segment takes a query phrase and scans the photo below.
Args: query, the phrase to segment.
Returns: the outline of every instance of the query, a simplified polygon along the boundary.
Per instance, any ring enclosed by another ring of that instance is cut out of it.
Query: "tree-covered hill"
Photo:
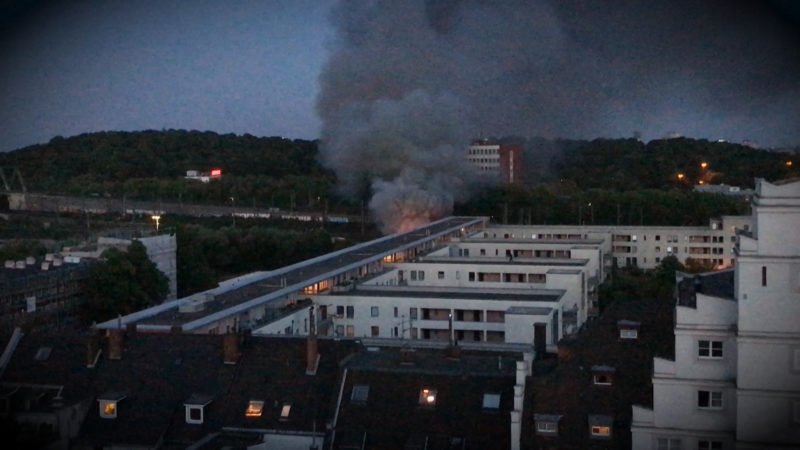
[[[105,132],[89,133],[67,138],[56,137],[46,144],[29,146],[12,152],[0,153],[0,166],[19,168],[31,190],[50,190],[78,178],[87,178],[95,182],[114,182],[122,180],[152,178],[181,178],[189,170],[207,171],[214,167],[223,168],[223,175],[244,176],[262,176],[280,178],[288,176],[325,176],[329,174],[317,161],[317,145],[316,141],[292,140],[279,137],[257,137],[249,135],[219,134],[212,132],[176,130],[157,131],[150,130],[138,132]]]
[[[581,188],[598,188],[622,190],[684,188],[688,189],[699,182],[737,186],[744,188],[752,188],[756,177],[772,181],[800,176],[800,159],[797,154],[761,150],[738,144],[681,138],[650,141],[646,144],[635,139],[596,140],[572,147],[563,152],[562,158],[554,163],[554,171],[560,178],[574,182]],[[706,167],[700,166],[705,161]]]

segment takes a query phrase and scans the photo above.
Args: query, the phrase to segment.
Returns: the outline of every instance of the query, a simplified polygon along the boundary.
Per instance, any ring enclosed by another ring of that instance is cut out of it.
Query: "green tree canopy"
[[[156,304],[163,301],[168,291],[168,281],[166,276],[156,268],[155,264],[148,258],[144,245],[138,241],[134,241],[125,252],[115,248],[107,249],[102,255],[106,262],[94,267],[86,285],[86,297],[79,309],[80,316],[86,322],[109,320],[119,314],[125,315]]]

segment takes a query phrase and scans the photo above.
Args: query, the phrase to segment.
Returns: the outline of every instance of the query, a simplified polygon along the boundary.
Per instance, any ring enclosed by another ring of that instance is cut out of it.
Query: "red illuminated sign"
[[[217,177],[221,176],[221,169],[212,169],[211,172],[211,176],[213,177]]]

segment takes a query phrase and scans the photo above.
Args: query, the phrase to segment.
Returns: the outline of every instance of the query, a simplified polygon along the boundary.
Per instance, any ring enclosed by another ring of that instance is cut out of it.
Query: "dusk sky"
[[[144,1],[88,0],[43,2],[21,0],[0,6],[0,151],[6,151],[64,136],[102,130],[191,129],[230,133],[313,139],[348,126],[339,119],[341,100],[395,98],[417,89],[427,93],[413,97],[425,102],[428,95],[464,109],[464,140],[484,134],[582,138],[632,136],[637,131],[647,140],[673,133],[700,138],[756,141],[767,146],[800,144],[800,41],[798,8],[787,1],[682,0],[658,2],[618,0],[602,8],[585,0],[495,2],[444,0],[397,2],[345,2],[331,15],[335,0]],[[325,89],[317,114],[321,74]],[[325,127],[323,119],[337,122],[336,127]]]

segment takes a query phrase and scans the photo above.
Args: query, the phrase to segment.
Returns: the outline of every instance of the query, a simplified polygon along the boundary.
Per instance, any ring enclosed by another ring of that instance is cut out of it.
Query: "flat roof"
[[[430,264],[434,263],[439,264],[458,264],[520,266],[530,265],[539,266],[583,266],[588,264],[589,259],[579,258],[574,259],[566,258],[531,258],[515,257],[511,260],[507,257],[471,257],[427,256],[414,261],[404,262],[404,264],[421,264],[426,263]]]
[[[382,286],[374,289],[364,289],[358,288],[349,291],[335,292],[324,295],[333,297],[340,296],[371,297],[369,298],[385,297],[398,298],[403,297],[479,300],[546,302],[558,302],[564,294],[564,290],[551,290],[539,289],[528,292],[524,290],[509,290],[505,292],[499,289],[478,291],[470,288],[437,288],[429,287],[413,289],[409,289],[405,286],[391,287]]]
[[[372,262],[379,261],[386,256],[418,246],[455,232],[465,227],[471,227],[486,223],[489,219],[482,217],[448,217],[408,232],[391,235],[353,246],[271,271],[247,275],[238,278],[239,282],[222,283],[219,287],[156,306],[96,325],[104,329],[122,327],[130,323],[141,325],[151,325],[154,330],[168,329],[173,326],[180,326],[186,331],[203,327],[230,316],[242,313],[254,307],[279,299],[296,292],[311,284],[337,276]],[[181,306],[190,305],[209,294],[215,298],[204,303],[204,310],[195,312],[178,312]]]

